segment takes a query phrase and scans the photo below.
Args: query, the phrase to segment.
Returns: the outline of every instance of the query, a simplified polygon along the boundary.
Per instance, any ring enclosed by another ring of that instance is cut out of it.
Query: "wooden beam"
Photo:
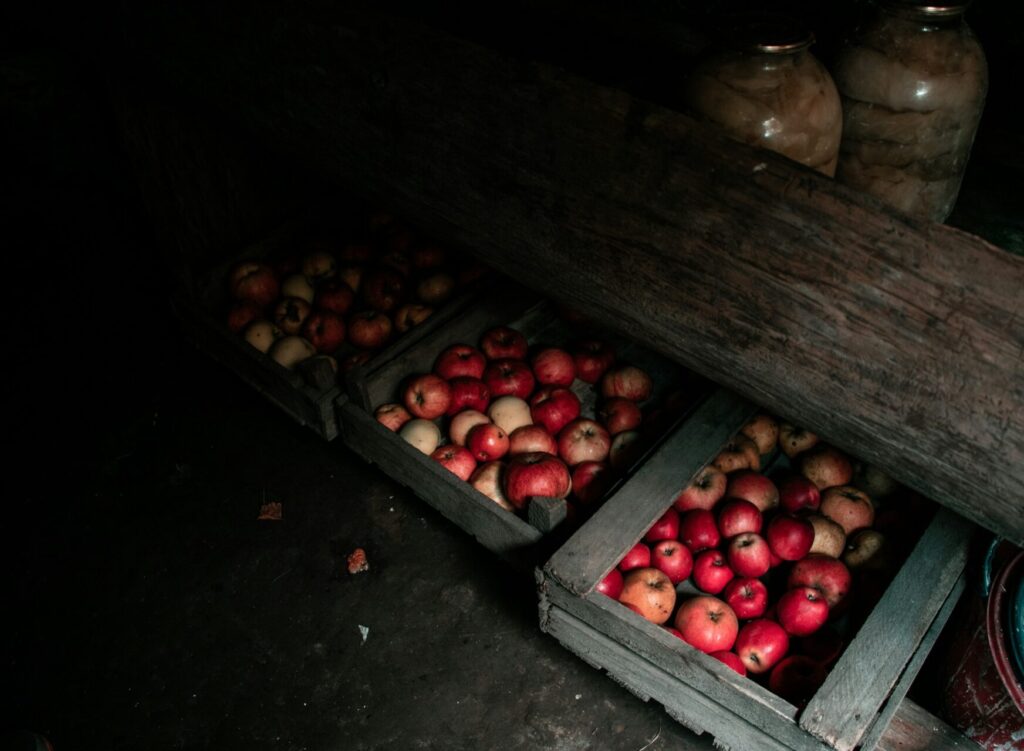
[[[779,157],[734,143],[685,116],[543,65],[518,60],[414,23],[351,7],[257,11],[234,15],[205,6],[183,15],[167,2],[131,6],[128,36],[167,79],[241,123],[275,150],[376,197],[537,290],[573,305],[791,420],[812,426],[825,437],[948,506],[1021,544],[1024,538],[1024,260],[951,228],[912,220]]]

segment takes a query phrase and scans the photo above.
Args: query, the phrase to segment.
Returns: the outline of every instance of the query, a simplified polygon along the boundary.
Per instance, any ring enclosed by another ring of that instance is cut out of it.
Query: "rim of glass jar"
[[[721,46],[748,53],[781,54],[793,53],[808,49],[816,40],[812,31],[791,17],[783,14],[765,11],[736,13],[728,15],[718,28]]]
[[[906,12],[925,17],[938,19],[945,18],[951,18],[963,15],[971,3],[967,2],[932,3],[910,0],[889,0],[882,6],[888,10]]]

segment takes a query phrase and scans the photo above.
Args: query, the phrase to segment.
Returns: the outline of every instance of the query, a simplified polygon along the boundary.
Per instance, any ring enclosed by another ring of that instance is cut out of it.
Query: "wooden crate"
[[[494,274],[470,288],[466,288],[440,307],[425,321],[404,334],[394,337],[386,346],[375,352],[370,360],[339,376],[336,384],[319,387],[309,384],[299,372],[288,370],[252,347],[226,326],[225,317],[229,302],[226,292],[226,281],[230,268],[240,260],[270,258],[307,240],[312,233],[337,233],[340,238],[354,226],[353,212],[334,211],[327,206],[342,205],[349,200],[339,198],[282,227],[270,237],[248,247],[206,273],[190,290],[181,289],[172,295],[172,304],[188,335],[199,348],[234,372],[300,424],[308,427],[330,442],[339,434],[335,405],[340,395],[347,394],[355,401],[366,405],[367,383],[373,379],[376,371],[458,315],[499,281]],[[340,355],[352,350],[343,346]]]
[[[802,710],[593,589],[668,508],[678,492],[756,410],[727,390],[719,390],[703,403],[587,523],[538,571],[541,627],[590,664],[602,669],[643,699],[658,699],[672,717],[697,732],[711,732],[720,746],[737,750],[826,751],[899,747],[885,735],[890,721],[904,715],[896,727],[905,729],[920,712],[902,699],[961,593],[971,525],[945,508],[936,514],[878,602],[829,673],[827,680]],[[957,748],[957,734],[948,735],[952,740],[931,739],[927,748]]]
[[[559,346],[569,345],[574,333],[549,305],[524,289],[510,286],[494,290],[473,306],[418,341],[365,379],[365,399],[338,398],[338,417],[343,440],[352,450],[416,493],[461,528],[474,535],[484,547],[512,561],[532,566],[565,539],[560,529],[550,530],[544,522],[548,515],[535,513],[532,503],[526,519],[505,510],[375,421],[372,409],[384,403],[399,401],[400,384],[411,375],[430,371],[438,355],[449,345],[460,343],[478,344],[482,334],[495,326],[508,325],[524,333],[532,348],[539,344]],[[667,359],[622,338],[609,336],[619,360],[640,366],[651,375],[654,383],[653,403],[659,403],[677,386],[685,389],[686,403],[677,406],[676,416],[665,422],[662,436],[673,428],[677,421],[710,390],[708,384]],[[581,400],[581,415],[593,415],[597,390],[577,379],[572,388]],[[622,474],[614,490],[658,443],[655,437]]]

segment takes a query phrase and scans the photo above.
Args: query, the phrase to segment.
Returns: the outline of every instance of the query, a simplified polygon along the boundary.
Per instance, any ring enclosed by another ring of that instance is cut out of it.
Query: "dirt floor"
[[[667,718],[659,706],[646,705],[568,653],[538,629],[533,582],[487,555],[472,539],[339,444],[329,444],[302,428],[177,338],[170,338],[159,390],[138,403],[139,413],[102,426],[94,471],[76,494],[31,531],[15,581],[14,638],[6,642],[4,673],[17,690],[10,708],[18,726],[43,732],[60,749],[183,748],[377,749],[611,749],[706,748]],[[370,571],[352,576],[345,569],[345,556],[358,545],[368,552]],[[256,520],[265,500],[282,503],[281,521]]]

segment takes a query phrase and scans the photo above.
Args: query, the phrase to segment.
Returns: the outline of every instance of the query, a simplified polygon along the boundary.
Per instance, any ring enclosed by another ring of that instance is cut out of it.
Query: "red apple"
[[[765,537],[772,552],[779,558],[785,561],[796,561],[801,559],[809,553],[815,537],[815,530],[811,522],[806,519],[784,514],[778,514],[771,519],[766,530]]]
[[[419,281],[416,288],[416,294],[420,300],[429,305],[438,305],[449,299],[456,287],[455,279],[448,273],[441,271],[429,275]]]
[[[767,608],[768,594],[767,587],[760,579],[747,577],[731,580],[722,591],[722,598],[732,607],[738,618],[743,619],[757,618],[763,616]]]
[[[789,513],[794,513],[804,509],[817,510],[821,502],[820,492],[815,484],[803,476],[794,474],[783,480],[778,487],[780,503],[783,510]]]
[[[531,407],[531,417],[534,423],[542,426],[555,437],[567,425],[579,417],[581,404],[578,397],[570,389],[549,386],[538,389],[529,400]]]
[[[504,493],[504,478],[505,464],[500,461],[492,461],[478,466],[469,479],[470,484],[477,490],[503,508],[508,511],[515,511],[514,507],[508,501]]]
[[[680,607],[674,622],[684,641],[700,651],[707,653],[726,651],[732,648],[736,639],[738,630],[738,621],[736,615],[728,604],[715,597],[707,596],[697,596],[686,600]]]
[[[762,413],[750,419],[742,429],[741,433],[752,440],[756,444],[761,455],[768,455],[775,447],[778,439],[779,425],[772,416]]]
[[[499,427],[491,423],[477,425],[469,430],[466,439],[466,446],[476,461],[489,462],[501,459],[509,450],[509,436]]]
[[[727,559],[731,569],[738,575],[744,577],[759,577],[767,573],[771,566],[770,549],[765,539],[755,533],[743,533],[731,539],[727,549]]]
[[[618,568],[624,572],[639,568],[646,568],[651,566],[652,554],[650,547],[642,542],[638,542],[630,549],[618,564]]]
[[[486,359],[482,352],[471,346],[463,344],[455,344],[445,349],[437,358],[434,365],[434,372],[446,379],[450,379],[461,376],[482,379],[486,365]]]
[[[577,377],[587,383],[593,384],[597,382],[608,368],[614,363],[615,357],[614,350],[607,343],[596,340],[586,340],[578,343],[573,350],[573,358]]]
[[[344,373],[349,373],[357,368],[362,366],[369,362],[373,357],[373,353],[369,351],[359,351],[348,355],[341,360],[339,364],[339,370]]]
[[[726,492],[726,496],[732,498],[741,498],[747,500],[753,504],[763,513],[778,506],[779,500],[779,493],[773,482],[764,475],[752,470],[740,470],[730,475]]]
[[[293,336],[298,335],[301,331],[304,323],[311,312],[311,306],[303,299],[292,297],[287,297],[278,302],[272,313],[272,320],[286,335]]]
[[[395,403],[390,403],[379,406],[376,410],[374,414],[377,421],[393,432],[397,432],[405,423],[412,419],[411,414],[402,405]]]
[[[860,529],[849,537],[842,560],[851,569],[880,570],[885,569],[889,563],[889,551],[885,536],[876,530],[872,529]]]
[[[681,512],[697,509],[703,509],[710,510],[725,494],[727,483],[727,477],[721,470],[709,465],[701,470],[689,485],[680,492],[674,503],[675,508]]]
[[[315,284],[319,284],[326,281],[335,275],[337,270],[337,265],[333,256],[328,252],[324,250],[315,250],[304,257],[302,261],[301,268],[302,273]]]
[[[767,672],[784,657],[789,647],[789,639],[787,633],[778,623],[765,619],[758,619],[748,623],[741,628],[735,642],[735,650],[747,669],[748,673],[757,674]]]
[[[621,365],[608,370],[601,379],[601,395],[606,398],[619,397],[638,402],[644,401],[650,397],[653,387],[652,380],[646,372],[637,367],[630,365]]]
[[[446,255],[444,250],[435,244],[428,243],[415,246],[412,251],[411,255],[411,259],[413,267],[419,270],[438,267],[444,264]]]
[[[873,524],[875,515],[873,503],[866,493],[852,486],[843,485],[836,487],[830,487],[823,493],[820,510],[821,514],[835,521],[841,525],[848,536],[856,530],[869,527]]]
[[[510,435],[510,446],[509,453],[513,454],[533,452],[543,452],[558,456],[558,445],[556,439],[541,426],[532,424],[516,428]]]
[[[619,599],[624,586],[624,578],[618,568],[614,568],[595,586],[595,591],[600,592],[613,599]]]
[[[575,466],[584,462],[603,462],[608,456],[611,444],[611,438],[605,428],[595,421],[584,418],[577,418],[562,428],[558,435],[558,447],[560,457],[571,467]],[[539,420],[534,411],[534,420]]]
[[[737,434],[724,446],[716,458],[712,461],[712,465],[728,474],[739,470],[747,469],[757,471],[760,467],[760,456],[757,446],[752,440],[741,434]]]
[[[435,374],[431,373],[413,377],[408,382],[403,394],[403,401],[410,413],[416,417],[429,420],[435,419],[446,413],[451,402],[452,396],[452,389],[448,382]]]
[[[547,348],[540,351],[532,358],[531,363],[537,382],[544,385],[567,387],[571,385],[575,377],[575,366],[572,356],[566,351],[555,348]]]
[[[803,452],[808,450],[818,443],[819,437],[809,430],[785,422],[780,425],[779,434],[779,446],[783,453],[791,459]]]
[[[452,444],[436,448],[430,457],[464,481],[468,481],[476,468],[476,461],[465,447]]]
[[[525,507],[530,497],[542,497],[565,498],[571,490],[571,479],[569,471],[565,464],[558,458],[542,452],[513,455],[508,461],[505,474],[505,491],[507,499],[520,510]]]
[[[451,390],[451,398],[449,406],[445,413],[449,416],[453,416],[465,409],[470,409],[481,412],[486,410],[490,402],[490,393],[485,383],[479,379],[465,376],[452,377],[448,382]]]
[[[247,300],[234,303],[228,312],[227,321],[228,328],[234,333],[240,333],[252,322],[260,319],[262,315],[262,310],[256,303]]]
[[[786,591],[776,604],[776,613],[779,623],[790,635],[799,636],[807,636],[815,632],[827,621],[829,613],[828,605],[821,592],[811,587],[800,587]]]
[[[852,464],[846,455],[833,447],[826,445],[819,445],[800,456],[800,472],[814,483],[821,490],[836,486],[844,486],[849,484],[853,475]]]
[[[348,336],[350,344],[365,349],[376,349],[383,345],[391,335],[392,329],[392,323],[389,317],[375,311],[363,311],[352,316],[349,320]]]
[[[279,282],[272,268],[267,264],[256,261],[245,261],[236,265],[229,274],[229,291],[232,298],[239,301],[251,301],[259,307],[264,308],[274,301],[279,295]]]
[[[337,314],[325,311],[315,311],[307,318],[303,328],[303,336],[320,352],[330,353],[336,351],[345,340],[345,325],[343,319]]]
[[[637,429],[642,423],[642,412],[635,402],[619,397],[615,397],[605,401],[597,414],[598,419],[605,425],[611,435],[616,435],[623,432]]]
[[[460,412],[453,417],[449,423],[448,434],[451,441],[457,445],[465,446],[468,433],[473,427],[492,422],[488,416],[477,410],[468,409]]]
[[[624,585],[618,601],[634,606],[639,614],[654,623],[660,625],[668,621],[675,606],[676,594],[674,586],[666,574],[655,568],[644,568],[631,570],[624,578]]]
[[[643,538],[647,542],[655,542],[663,540],[675,540],[679,538],[680,530],[680,516],[673,508],[669,508],[648,530]]]
[[[587,461],[579,464],[572,469],[572,485],[574,494],[582,506],[594,505],[603,497],[611,482],[612,478],[609,468],[602,462]]]
[[[718,528],[722,538],[727,539],[745,533],[761,533],[763,521],[761,511],[752,502],[739,498],[726,499],[718,508]]]
[[[693,557],[689,550],[677,540],[667,539],[656,543],[652,549],[652,565],[665,573],[674,584],[679,584],[690,576],[693,566]]]
[[[609,461],[613,469],[620,470],[625,470],[635,461],[644,445],[641,433],[635,430],[628,430],[613,436],[609,455]]]
[[[695,556],[692,576],[694,584],[703,591],[712,594],[719,594],[735,575],[729,566],[723,553],[719,550],[711,549],[702,551]]]
[[[394,325],[395,329],[400,333],[404,333],[423,322],[433,314],[434,308],[419,304],[405,304],[398,308],[393,315]]]
[[[825,681],[828,673],[826,666],[820,662],[806,655],[789,655],[775,665],[770,674],[768,685],[771,691],[799,708],[804,706],[814,695]]]
[[[498,360],[505,359],[524,360],[528,351],[528,344],[526,339],[519,331],[506,327],[497,327],[486,332],[481,339],[480,348],[489,360]]]
[[[841,561],[827,556],[815,554],[798,561],[793,567],[787,581],[787,588],[812,587],[823,593],[830,609],[834,609],[845,596],[849,590],[851,579],[849,571]]]
[[[507,359],[491,361],[486,367],[482,379],[487,385],[493,397],[508,395],[515,396],[525,400],[534,390],[535,380],[532,372],[527,364],[521,360]]]
[[[683,635],[676,629],[672,627],[666,626],[662,626],[662,629],[673,636],[681,640]]]
[[[368,273],[363,280],[361,290],[364,301],[373,309],[382,312],[388,312],[394,310],[402,301],[406,292],[406,279],[400,272],[390,268],[377,268]]]
[[[678,537],[691,551],[695,553],[705,549],[717,547],[721,538],[714,516],[710,510],[702,509],[694,509],[681,514]]]
[[[315,294],[314,304],[317,309],[343,315],[352,307],[355,297],[354,291],[342,280],[330,280],[321,285]]]
[[[738,656],[734,653],[729,651],[712,652],[709,656],[715,658],[729,667],[742,676],[746,676],[747,672],[745,666]]]

